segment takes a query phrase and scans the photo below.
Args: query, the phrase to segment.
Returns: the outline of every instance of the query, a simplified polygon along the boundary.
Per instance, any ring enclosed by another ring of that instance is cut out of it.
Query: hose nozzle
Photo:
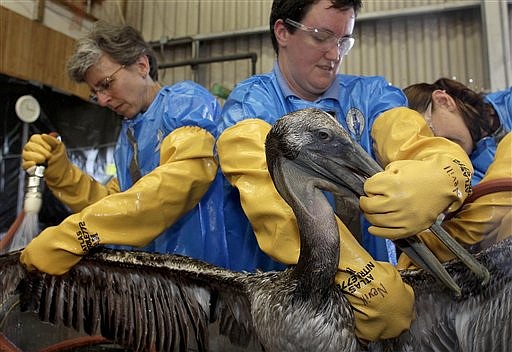
[[[42,198],[44,183],[44,176],[45,166],[41,165],[37,165],[28,169],[27,168],[28,178],[24,200],[24,211],[27,212],[37,213],[40,211],[42,204]]]

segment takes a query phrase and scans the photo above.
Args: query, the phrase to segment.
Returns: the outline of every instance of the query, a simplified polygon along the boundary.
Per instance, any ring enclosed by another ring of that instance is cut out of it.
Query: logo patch
[[[92,248],[100,244],[100,239],[97,233],[91,234],[87,228],[85,221],[80,221],[78,224],[79,229],[76,233],[77,239],[79,243],[84,254],[88,252]]]
[[[346,122],[348,130],[359,140],[365,128],[365,124],[366,122],[363,115],[361,111],[356,108],[350,108],[346,116]]]

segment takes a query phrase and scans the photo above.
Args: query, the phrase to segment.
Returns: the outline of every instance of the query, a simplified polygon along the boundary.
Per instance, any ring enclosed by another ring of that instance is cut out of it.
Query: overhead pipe
[[[231,39],[235,37],[243,37],[253,35],[265,34],[269,34],[269,26],[255,28],[239,30],[235,31],[223,32],[211,34],[200,34],[192,36],[174,38],[170,39],[166,39],[165,37],[158,41],[150,41],[149,45],[155,48],[179,46],[179,45],[190,44],[196,42],[202,42],[218,40],[225,39]]]
[[[235,54],[217,57],[198,58],[169,63],[163,63],[158,66],[159,69],[164,69],[185,66],[191,66],[193,70],[197,66],[201,64],[206,64],[218,62],[222,62],[239,60],[246,59],[251,59],[252,69],[251,67],[252,75],[256,74],[256,70],[257,54],[253,52],[248,53]]]
[[[194,42],[194,38],[190,37],[191,36],[184,37],[180,37],[176,38],[168,39],[164,36],[158,41],[149,41],[148,44],[153,48],[160,48],[163,46],[169,46],[171,47],[181,45],[190,44]]]

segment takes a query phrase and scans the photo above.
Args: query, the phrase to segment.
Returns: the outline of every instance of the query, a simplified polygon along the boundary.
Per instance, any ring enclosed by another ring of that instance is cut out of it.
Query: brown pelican
[[[223,269],[186,257],[138,252],[125,252],[100,249],[88,255],[65,276],[52,276],[34,273],[29,276],[20,270],[16,253],[0,258],[1,271],[17,266],[9,281],[3,273],[0,282],[3,302],[17,296],[11,294],[16,277],[25,277],[19,288],[24,309],[37,311],[42,320],[73,327],[91,334],[100,333],[112,341],[136,351],[179,351],[192,345],[201,350],[208,350],[208,325],[217,321],[221,334],[229,337],[234,344],[244,346],[254,342],[266,351],[359,351],[363,349],[354,335],[352,310],[334,279],[339,257],[339,236],[332,208],[321,191],[337,192],[341,187],[361,195],[364,178],[376,171],[366,155],[328,114],[317,110],[304,110],[287,115],[276,123],[267,139],[267,162],[277,189],[295,211],[300,231],[302,248],[298,264],[281,272],[238,273]],[[424,333],[421,328],[415,328],[399,339],[370,345],[373,350],[393,350],[394,346],[412,346],[422,339],[416,335]],[[443,285],[434,286],[434,279],[421,271],[403,276],[418,290],[416,283],[428,283],[444,296],[447,302],[459,303]],[[457,281],[460,276],[478,282],[476,293],[488,297],[492,294],[461,264],[457,268],[467,274],[453,277],[461,288],[461,299],[474,296],[471,287],[465,288],[466,281]],[[431,318],[423,318],[430,310],[418,309],[417,327],[430,326]],[[510,271],[505,280],[507,287],[510,280]],[[306,210],[306,198],[311,205]],[[434,300],[428,304],[439,304]]]

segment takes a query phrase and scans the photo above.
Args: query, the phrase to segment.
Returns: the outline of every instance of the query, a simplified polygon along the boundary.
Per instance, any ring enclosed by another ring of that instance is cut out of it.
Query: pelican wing
[[[250,274],[232,272],[184,256],[128,251],[115,251],[102,248],[84,257],[79,264],[63,276],[30,273],[23,278],[18,288],[22,310],[37,312],[41,320],[70,327],[91,334],[99,334],[118,344],[136,351],[163,350],[176,351],[194,348],[200,351],[208,349],[210,328],[213,323],[219,326],[219,333],[226,335],[232,343],[242,345],[253,343],[254,336],[249,303],[245,294],[244,281]],[[18,253],[0,259],[3,272],[18,272],[21,265],[17,264]],[[8,274],[16,278],[6,281],[2,273],[2,288],[12,292],[19,275]],[[7,269],[3,261],[9,262],[12,270]]]
[[[22,278],[26,275],[26,271],[23,268],[19,263],[19,251],[18,251],[7,254],[0,255],[0,304],[3,305],[3,304],[9,296],[13,294]]]
[[[480,262],[490,271],[490,281],[484,285],[459,259],[442,264],[461,288],[461,295],[456,299],[444,286],[423,269],[401,271],[402,278],[414,288],[416,317],[409,331],[405,332],[400,338],[374,343],[373,350],[400,352],[413,350],[438,352],[443,351],[498,351],[502,352],[509,351],[511,346],[509,338],[512,333],[512,264],[510,260],[512,253],[512,238],[508,238],[475,255]]]

